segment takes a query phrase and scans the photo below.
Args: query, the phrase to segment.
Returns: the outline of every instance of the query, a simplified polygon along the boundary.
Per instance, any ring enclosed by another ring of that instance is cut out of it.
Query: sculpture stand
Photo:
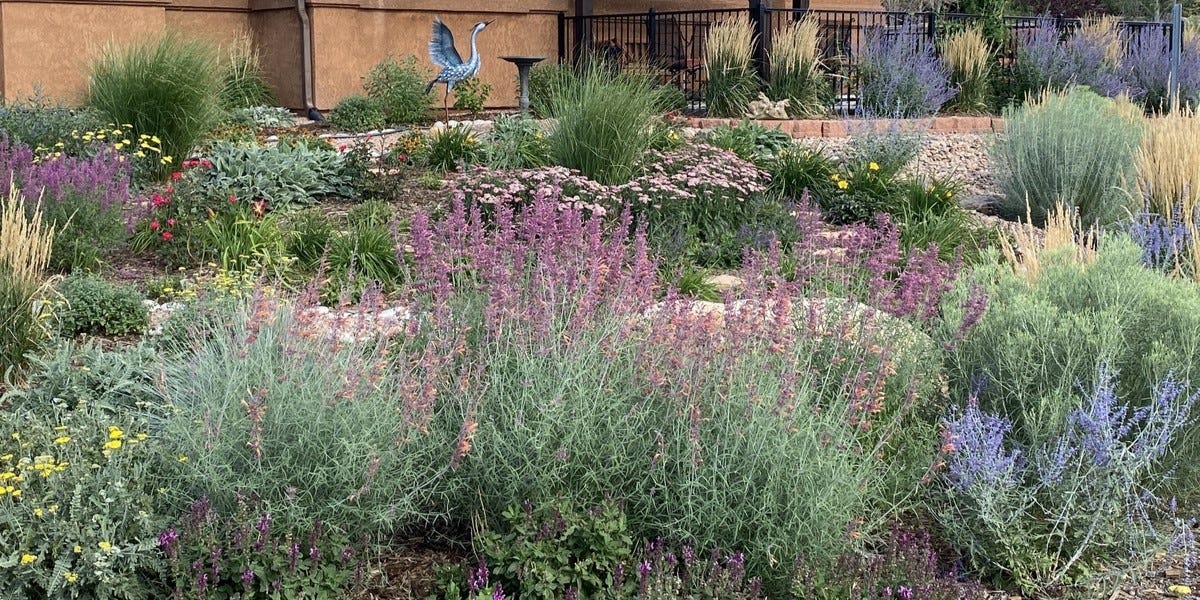
[[[529,113],[529,87],[530,71],[532,66],[546,59],[544,56],[502,56],[500,58],[517,66],[519,78],[519,105],[521,114],[527,116]]]

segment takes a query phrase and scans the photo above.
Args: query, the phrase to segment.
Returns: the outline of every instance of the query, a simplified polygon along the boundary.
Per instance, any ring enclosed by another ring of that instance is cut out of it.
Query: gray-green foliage
[[[385,60],[373,67],[364,78],[364,87],[368,96],[377,100],[381,106],[388,124],[418,123],[424,120],[433,103],[433,95],[424,91],[429,78],[414,56],[406,56],[402,62],[389,55]]]
[[[907,121],[893,121],[882,127],[879,122],[865,121],[861,122],[847,121],[849,143],[846,154],[859,165],[867,165],[873,161],[877,164],[880,172],[889,176],[894,175],[917,158],[926,138],[926,131],[911,127]]]
[[[627,182],[634,174],[638,163],[652,142],[651,127],[654,119],[661,111],[666,99],[660,87],[650,78],[642,74],[623,72],[615,75],[598,63],[585,67],[576,78],[564,78],[549,92],[546,107],[547,116],[557,119],[557,125],[549,137],[550,154],[556,164],[581,171],[586,176],[605,185]]]
[[[165,426],[170,457],[182,452],[190,460],[177,464],[167,495],[181,505],[205,494],[219,510],[235,510],[238,494],[253,494],[262,499],[277,521],[303,527],[316,518],[353,536],[385,532],[444,514],[436,508],[452,440],[425,433],[428,410],[420,401],[421,367],[407,350],[372,340],[350,341],[343,336],[314,333],[311,319],[292,309],[272,310],[250,301],[209,326],[199,321],[188,337],[202,341],[193,354],[165,361],[164,398],[178,409]],[[353,336],[353,324],[341,332]]]
[[[1118,393],[1136,405],[1149,401],[1154,386],[1172,370],[1179,381],[1196,381],[1200,373],[1200,288],[1194,282],[1170,278],[1141,266],[1141,250],[1124,236],[1105,237],[1097,261],[1084,267],[1060,254],[1042,254],[1040,272],[1032,284],[995,261],[979,266],[963,285],[978,283],[987,287],[988,311],[951,355],[948,364],[953,389],[964,398],[981,376],[987,383],[977,395],[982,409],[1012,418],[1015,426],[1035,431],[1049,423],[1058,423],[1073,405],[1079,388],[1090,389],[1095,385],[1099,364],[1106,363],[1119,374]],[[1180,485],[1189,486],[1195,476],[1196,442],[1200,433],[1194,426],[1177,447],[1175,461],[1182,466]]]
[[[346,168],[345,156],[333,149],[311,146],[303,143],[291,144],[282,143],[272,146],[244,145],[222,141],[214,142],[206,157],[213,165],[210,169],[188,171],[193,174],[189,183],[196,186],[196,193],[222,202],[230,195],[246,201],[265,199],[273,209],[296,204],[312,204],[322,197],[338,195],[353,198],[354,192]]]
[[[484,150],[485,161],[489,167],[501,169],[516,169],[540,167],[549,164],[549,147],[538,123],[531,119],[515,116],[502,115],[497,117]]]
[[[1114,102],[1084,89],[1075,89],[1062,94],[1047,94],[1041,102],[1004,110],[1005,132],[993,146],[991,152],[996,178],[1003,197],[997,209],[1007,218],[1025,218],[1027,206],[1035,224],[1043,224],[1049,211],[1060,203],[1077,208],[1085,225],[1110,223],[1124,216],[1130,198],[1125,189],[1134,176],[1133,153],[1140,141],[1142,127],[1139,122],[1120,110]]]
[[[698,547],[736,548],[745,551],[752,574],[786,577],[786,570],[769,569],[769,562],[788,564],[797,556],[832,557],[847,548],[846,524],[861,517],[863,530],[871,530],[891,505],[898,481],[912,481],[931,458],[923,450],[931,430],[910,422],[901,431],[903,389],[889,387],[882,412],[873,418],[869,436],[856,427],[843,384],[853,381],[869,342],[845,344],[832,337],[803,335],[779,355],[756,341],[738,349],[690,352],[678,348],[661,351],[683,356],[684,369],[659,386],[645,379],[656,369],[638,352],[644,342],[620,337],[622,321],[596,324],[546,353],[523,344],[499,343],[485,350],[489,367],[478,385],[482,395],[462,398],[479,427],[461,473],[469,490],[463,508],[482,506],[494,520],[514,497],[528,499],[536,505],[566,494],[578,504],[600,503],[607,494],[620,493],[631,528],[638,536],[689,539]],[[925,348],[908,344],[897,367],[904,386],[921,379]],[[881,462],[873,457],[886,446],[893,462]],[[861,329],[862,339],[884,340]],[[786,372],[802,373],[794,383]]]
[[[235,122],[244,123],[259,128],[286,128],[295,126],[295,119],[293,113],[286,108],[274,106],[257,105],[234,109],[231,113],[232,118]]]
[[[18,142],[32,148],[54,148],[55,144],[69,138],[72,131],[82,132],[96,130],[105,124],[103,117],[95,110],[88,108],[74,108],[50,104],[40,98],[34,98],[27,101],[19,101],[0,106],[0,134],[7,138],[10,143]]]
[[[329,112],[329,121],[332,126],[340,130],[352,132],[362,132],[380,129],[386,126],[387,119],[380,101],[375,98],[361,95],[352,95],[344,98]]]
[[[59,314],[62,335],[71,336],[82,333],[116,335],[139,333],[147,326],[149,314],[140,293],[131,286],[110,282],[92,275],[70,275],[57,288],[66,304]]]

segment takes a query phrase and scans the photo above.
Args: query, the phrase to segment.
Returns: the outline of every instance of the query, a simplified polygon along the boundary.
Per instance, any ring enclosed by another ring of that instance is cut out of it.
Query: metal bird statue
[[[476,37],[493,21],[477,22],[472,31],[470,44],[471,50],[469,60],[464,63],[455,46],[452,31],[441,21],[440,17],[435,17],[432,30],[432,36],[429,46],[430,59],[442,69],[434,80],[427,85],[426,91],[427,95],[437,83],[445,83],[444,108],[447,123],[449,120],[448,97],[455,84],[475,76],[480,69],[480,56],[477,50]]]

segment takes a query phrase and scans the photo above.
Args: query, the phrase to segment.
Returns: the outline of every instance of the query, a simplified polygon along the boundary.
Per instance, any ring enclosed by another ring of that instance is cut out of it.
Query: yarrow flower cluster
[[[497,170],[479,167],[468,171],[452,181],[452,190],[465,202],[494,206],[500,204],[531,203],[536,196],[556,198],[561,207],[581,209],[600,215],[619,210],[623,206],[658,206],[670,202],[740,200],[765,192],[768,177],[767,173],[727,151],[703,144],[694,144],[667,151],[650,150],[645,156],[641,174],[626,183],[607,186],[589,179],[577,171],[560,167],[512,170]]]

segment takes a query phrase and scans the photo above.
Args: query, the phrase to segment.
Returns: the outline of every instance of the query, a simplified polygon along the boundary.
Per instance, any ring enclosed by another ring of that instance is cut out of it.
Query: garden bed
[[[895,128],[903,130],[915,130],[940,133],[980,134],[1002,133],[1004,129],[1003,118],[983,116],[943,116],[934,118],[897,120],[885,119],[870,121],[871,125],[862,125],[880,129]],[[852,121],[845,119],[802,119],[788,120],[762,119],[751,121],[763,127],[780,130],[796,138],[844,138],[849,136],[848,123],[864,123],[860,120]],[[684,121],[685,126],[697,129],[707,129],[737,125],[744,119],[701,118],[689,117]]]

